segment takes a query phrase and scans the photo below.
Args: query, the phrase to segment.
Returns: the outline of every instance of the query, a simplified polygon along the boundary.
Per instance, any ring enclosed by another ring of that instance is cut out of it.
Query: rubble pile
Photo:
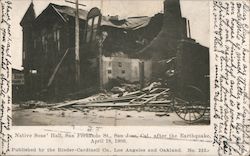
[[[68,108],[72,109],[72,108],[83,112],[88,114],[88,110],[95,109],[99,111],[103,111],[111,109],[117,109],[125,111],[135,111],[139,112],[143,111],[152,112],[172,112],[171,101],[171,97],[168,88],[161,88],[161,83],[157,82],[150,83],[147,87],[140,90],[136,84],[132,84],[124,83],[118,87],[114,87],[110,90],[111,92],[106,93],[102,93],[96,94],[86,98],[77,100],[70,101],[66,101],[62,103],[58,103],[51,107],[50,108],[51,110],[56,109]]]
[[[58,115],[61,117],[65,117],[74,112],[78,113],[83,114],[83,117],[96,117],[101,111],[105,111],[116,114],[120,117],[130,118],[135,116],[136,113],[141,119],[145,117],[140,113],[146,113],[146,117],[151,112],[153,112],[153,116],[160,118],[169,117],[171,113],[175,112],[179,117],[183,117],[179,115],[189,116],[189,118],[193,117],[202,117],[206,110],[203,110],[203,107],[192,106],[188,107],[182,104],[182,99],[175,97],[173,98],[172,94],[169,88],[167,88],[159,82],[153,82],[145,88],[131,91],[123,88],[125,86],[133,86],[133,84],[124,84],[119,86],[115,86],[109,91],[104,91],[100,93],[95,94],[86,98],[75,100],[69,100],[59,103],[55,103],[51,104],[41,101],[28,101],[20,105],[22,109],[44,108],[48,111],[60,112]],[[188,121],[190,124],[194,121],[190,119]],[[104,118],[103,115],[99,115],[100,118]],[[208,112],[205,116],[209,115],[209,110]],[[37,110],[33,110],[33,112],[37,112]],[[109,118],[116,118],[114,117],[106,117]],[[40,109],[38,109],[38,111],[43,111]]]
[[[51,104],[43,101],[29,100],[31,101],[27,101],[23,103],[20,103],[19,106],[21,108],[27,109],[38,108],[50,107],[55,105],[57,104]]]
[[[127,83],[123,81],[119,86],[112,87],[109,92],[105,91],[101,93],[95,94],[86,98],[75,100],[70,100],[70,99],[60,103],[47,103],[47,102],[31,100],[21,104],[19,104],[20,108],[24,109],[47,108],[51,111],[56,110],[60,110],[64,111],[68,110],[72,110],[73,113],[78,111],[82,112],[86,115],[93,110],[99,111],[114,110],[126,111],[147,112],[155,112],[157,117],[168,116],[167,112],[168,113],[173,112],[171,105],[172,106],[170,93],[168,88],[163,88],[159,82],[154,82],[148,85],[146,88],[140,89],[139,88],[138,84]]]

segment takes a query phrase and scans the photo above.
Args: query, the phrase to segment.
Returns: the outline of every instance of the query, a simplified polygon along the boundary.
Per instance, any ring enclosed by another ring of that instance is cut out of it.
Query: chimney
[[[164,3],[164,14],[165,16],[169,14],[170,14],[175,17],[177,18],[181,18],[182,17],[181,13],[180,2],[179,0],[165,0]]]
[[[179,40],[183,38],[183,32],[184,26],[186,29],[186,25],[183,21],[182,15],[181,14],[180,1],[178,0],[165,0],[164,3],[164,16],[163,25],[162,29],[164,33],[165,33],[167,37],[172,39],[175,40]]]

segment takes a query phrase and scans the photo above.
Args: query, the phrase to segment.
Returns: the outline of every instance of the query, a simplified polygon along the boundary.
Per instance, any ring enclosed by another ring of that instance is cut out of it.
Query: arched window
[[[92,8],[89,12],[87,17],[86,26],[85,35],[86,43],[90,43],[96,39],[97,33],[100,26],[101,20],[101,15],[102,17],[100,10],[97,8]]]

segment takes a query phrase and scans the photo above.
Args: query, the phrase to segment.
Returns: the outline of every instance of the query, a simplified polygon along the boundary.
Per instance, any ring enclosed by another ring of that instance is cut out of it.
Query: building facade
[[[27,97],[45,90],[51,95],[58,94],[65,94],[72,91],[76,88],[75,75],[76,70],[75,65],[75,9],[67,6],[63,6],[50,3],[46,9],[42,11],[41,15],[35,16],[34,3],[31,3],[20,23],[23,29],[23,62],[25,82]],[[160,29],[151,29],[154,28],[161,27],[161,22],[162,14],[158,14],[153,17],[133,17],[121,20],[115,18],[102,16],[101,26],[98,31],[105,31],[108,35],[103,44],[102,50],[104,56],[109,57],[113,54],[121,51],[127,54],[131,57],[135,56],[136,52],[144,47],[156,36]],[[98,81],[99,77],[99,64],[98,66],[99,50],[97,40],[94,40],[91,44],[87,44],[86,42],[90,36],[88,36],[88,31],[93,31],[97,35],[97,30],[89,29],[89,24],[86,24],[88,11],[79,9],[80,28],[79,33],[80,39],[80,89],[99,85]],[[54,73],[59,63],[61,63],[55,75]],[[96,23],[94,19],[92,23]]]

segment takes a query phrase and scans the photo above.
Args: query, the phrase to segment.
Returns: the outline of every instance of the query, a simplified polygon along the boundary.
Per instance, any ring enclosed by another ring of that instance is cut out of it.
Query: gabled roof
[[[53,12],[60,19],[65,22],[68,22],[68,20],[67,16],[75,17],[75,9],[71,7],[67,6],[63,6],[52,3],[51,3],[37,16],[39,17],[36,17],[35,21],[37,22],[41,19],[46,19],[48,15],[49,13],[49,15]],[[80,20],[86,20],[88,12],[88,11],[80,9],[79,10],[79,16]]]
[[[25,13],[25,14],[22,19],[20,23],[21,27],[22,26],[27,23],[32,22],[33,22],[34,18],[35,20],[35,16],[34,5],[32,1],[30,5],[29,6],[29,7]]]
[[[55,11],[63,15],[68,15],[74,17],[75,17],[75,10],[77,9],[67,6],[62,6],[55,4],[51,3],[48,5],[51,5]],[[88,11],[80,9],[79,10],[79,18],[83,20],[86,20],[88,12]]]

